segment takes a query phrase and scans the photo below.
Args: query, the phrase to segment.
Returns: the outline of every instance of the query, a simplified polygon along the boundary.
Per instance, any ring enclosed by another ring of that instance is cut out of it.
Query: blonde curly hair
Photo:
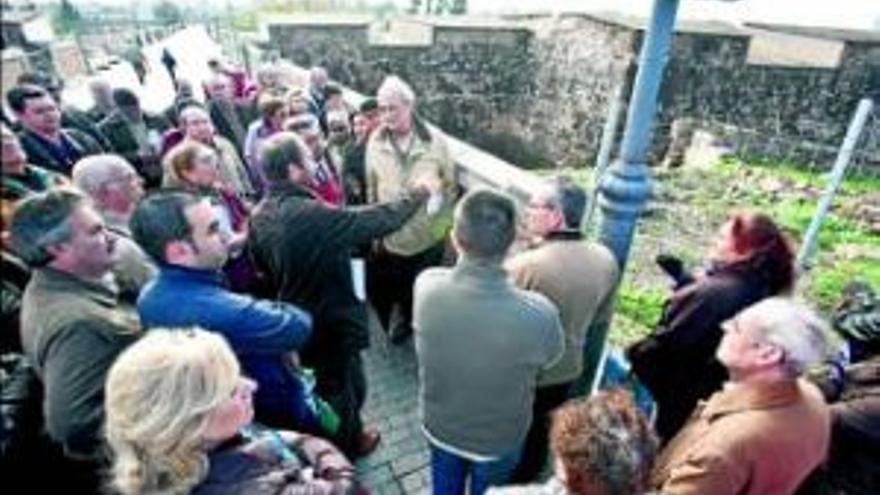
[[[222,336],[198,329],[154,329],[122,353],[109,371],[105,394],[105,434],[112,452],[111,486],[124,495],[169,494],[187,493],[202,481],[208,470],[207,448],[203,437],[212,413],[230,397],[239,383],[240,371],[238,361]]]

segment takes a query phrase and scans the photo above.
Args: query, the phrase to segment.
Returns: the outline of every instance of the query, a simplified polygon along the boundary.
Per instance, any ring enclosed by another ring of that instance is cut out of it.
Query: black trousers
[[[360,352],[343,351],[337,356],[312,363],[303,362],[308,366],[316,370],[316,390],[319,396],[328,402],[339,416],[340,420],[340,426],[337,432],[330,440],[350,458],[355,458],[358,448],[358,441],[363,431],[363,424],[361,419],[360,412],[366,400],[367,384]]]
[[[444,240],[413,256],[401,256],[385,251],[374,254],[369,261],[367,269],[367,281],[369,298],[381,325],[386,331],[390,331],[391,316],[395,304],[400,305],[403,321],[407,326],[411,326],[413,299],[413,288],[416,277],[425,269],[443,264],[446,245]]]
[[[537,388],[533,408],[533,416],[531,425],[527,435],[521,457],[512,477],[512,483],[530,483],[536,481],[541,473],[547,461],[550,421],[550,413],[564,403],[569,397],[572,382]]]

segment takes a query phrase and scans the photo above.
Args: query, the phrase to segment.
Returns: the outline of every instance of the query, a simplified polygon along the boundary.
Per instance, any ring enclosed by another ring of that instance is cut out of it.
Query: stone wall
[[[800,161],[830,164],[843,137],[858,100],[868,95],[880,79],[874,79],[880,67],[880,45],[849,42],[845,43],[838,67],[799,67],[751,64],[746,61],[749,37],[698,36],[686,35],[677,37],[662,89],[658,139],[660,148],[669,124],[675,118],[689,118],[696,122],[697,127],[710,128],[732,126],[743,132],[741,138],[728,132],[731,147],[753,154]],[[880,160],[880,149],[861,151],[877,154]]]
[[[505,128],[498,120],[513,114],[532,86],[533,60],[529,52],[530,33],[526,28],[494,29],[459,27],[433,27],[433,42],[427,46],[419,42],[409,45],[401,42],[382,44],[369,42],[369,27],[366,23],[336,24],[332,29],[298,24],[268,26],[271,45],[280,50],[282,55],[300,66],[321,65],[327,68],[332,77],[360,92],[373,95],[386,74],[396,74],[409,82],[417,92],[419,111],[428,119],[449,133],[473,143],[483,143],[490,139],[496,127]]]
[[[372,95],[385,74],[396,73],[411,83],[419,96],[420,111],[445,131],[525,167],[540,164],[575,165],[592,164],[615,90],[631,85],[642,35],[641,21],[611,16],[573,14],[553,17],[522,18],[507,22],[455,24],[445,19],[432,23],[409,19],[409,28],[365,21],[322,23],[296,22],[269,24],[269,44],[299,65],[325,65],[333,78],[362,92]],[[843,42],[841,50],[825,50],[838,59],[810,65],[789,59],[784,63],[750,63],[750,42],[768,31],[719,25],[679,23],[660,96],[660,111],[651,161],[657,163],[666,149],[672,121],[689,119],[698,127],[743,131],[723,133],[733,149],[795,160],[827,162],[838,147],[857,101],[880,84],[880,37]],[[859,149],[861,156],[880,157],[880,149]],[[410,33],[412,40],[395,39],[394,33]]]

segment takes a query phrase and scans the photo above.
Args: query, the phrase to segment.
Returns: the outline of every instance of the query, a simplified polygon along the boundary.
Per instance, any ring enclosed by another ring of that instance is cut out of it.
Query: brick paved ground
[[[420,430],[417,399],[417,375],[415,355],[412,339],[399,346],[392,345],[378,329],[375,319],[371,323],[372,333],[372,346],[364,355],[369,388],[367,403],[363,412],[365,424],[378,426],[382,435],[382,443],[373,454],[357,463],[361,478],[376,495],[429,494],[428,449]]]

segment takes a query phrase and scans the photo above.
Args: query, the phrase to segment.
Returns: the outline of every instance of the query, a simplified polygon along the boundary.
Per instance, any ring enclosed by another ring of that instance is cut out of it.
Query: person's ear
[[[560,230],[566,228],[565,218],[563,213],[561,209],[556,207],[552,208],[553,216],[554,229]]]
[[[783,362],[785,357],[785,353],[783,349],[776,345],[771,343],[766,343],[761,350],[759,357],[761,364],[772,365]]]
[[[68,251],[67,247],[67,243],[62,242],[64,243],[60,243],[47,246],[43,249],[54,259],[61,257]]]
[[[192,254],[192,247],[185,241],[178,240],[170,242],[166,245],[163,253],[165,261],[172,264],[183,264],[188,261]]]

